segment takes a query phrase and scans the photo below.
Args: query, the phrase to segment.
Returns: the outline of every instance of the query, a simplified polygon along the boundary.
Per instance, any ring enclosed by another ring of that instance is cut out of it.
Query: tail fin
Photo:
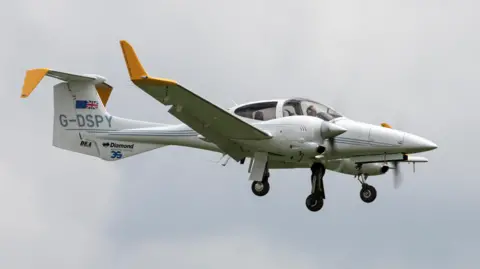
[[[96,137],[95,134],[113,132],[128,129],[162,126],[162,124],[131,120],[113,116],[108,113],[105,106],[112,91],[113,87],[106,83],[106,79],[97,75],[82,75],[72,74],[46,69],[33,69],[26,72],[21,98],[27,98],[45,76],[53,77],[63,81],[54,86],[54,111],[53,144],[56,147],[83,154],[98,157],[102,159],[112,161],[121,159],[158,148],[164,145],[122,141],[109,141]]]

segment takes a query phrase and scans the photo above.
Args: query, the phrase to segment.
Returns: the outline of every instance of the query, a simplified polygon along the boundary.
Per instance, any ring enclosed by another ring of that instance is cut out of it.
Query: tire
[[[360,191],[360,197],[364,203],[369,203],[373,202],[376,198],[377,194],[376,190],[373,186],[367,185],[365,184]]]
[[[254,181],[252,184],[251,188],[253,193],[258,196],[262,196],[266,195],[269,191],[270,188],[269,183],[268,181],[264,181],[258,182],[259,181]]]
[[[310,211],[315,212],[320,211],[318,210],[322,209],[324,202],[323,198],[318,194],[316,193],[312,194],[310,194],[306,199],[306,206]]]

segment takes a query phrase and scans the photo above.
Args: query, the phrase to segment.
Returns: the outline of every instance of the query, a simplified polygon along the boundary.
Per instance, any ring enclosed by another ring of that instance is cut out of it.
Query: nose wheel
[[[360,197],[362,201],[366,203],[370,203],[374,201],[376,199],[377,195],[376,189],[372,186],[367,184],[366,181],[366,180],[368,176],[369,175],[362,174],[358,175],[358,179],[362,186],[360,192]]]
[[[325,168],[323,164],[319,163],[314,163],[311,168],[312,173],[311,176],[311,180],[312,188],[311,193],[306,199],[306,206],[310,211],[315,212],[319,211],[323,207],[325,196],[324,188],[323,179],[325,172]]]
[[[366,184],[365,183],[362,187],[362,188],[360,191],[360,197],[364,203],[369,203],[373,202],[376,198],[377,194],[376,190],[373,186]]]

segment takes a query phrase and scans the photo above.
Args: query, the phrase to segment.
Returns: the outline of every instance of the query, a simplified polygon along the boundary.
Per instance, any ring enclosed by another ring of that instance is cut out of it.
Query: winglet
[[[120,43],[123,53],[126,64],[131,80],[137,80],[145,78],[149,77],[139,60],[133,48],[127,41],[121,39]]]
[[[49,69],[45,68],[40,68],[38,69],[32,69],[27,71],[24,80],[23,88],[22,89],[21,98],[27,98],[33,91],[38,85],[40,82],[45,76],[48,73]]]
[[[132,81],[146,80],[155,84],[168,85],[174,85],[178,84],[176,81],[168,79],[162,78],[150,78],[138,58],[132,46],[125,40],[121,40],[120,43],[124,57],[125,61],[130,77]]]

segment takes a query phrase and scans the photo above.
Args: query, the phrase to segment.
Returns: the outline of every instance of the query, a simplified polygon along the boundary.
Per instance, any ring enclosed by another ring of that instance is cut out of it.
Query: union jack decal
[[[98,107],[98,101],[86,100],[77,100],[76,103],[76,108],[79,109],[97,109]]]

